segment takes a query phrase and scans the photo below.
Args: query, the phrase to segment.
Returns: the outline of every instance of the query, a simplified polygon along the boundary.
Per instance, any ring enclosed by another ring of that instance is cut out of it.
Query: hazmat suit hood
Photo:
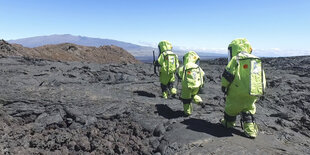
[[[234,40],[229,44],[228,49],[228,63],[231,59],[231,58],[235,56],[241,52],[246,52],[250,54],[252,53],[252,48],[249,42],[246,38],[239,38]]]
[[[164,41],[159,42],[158,46],[160,53],[162,53],[166,51],[171,51],[172,49],[172,44],[168,41],[164,40]]]
[[[193,51],[190,51],[184,55],[183,58],[183,62],[184,66],[188,63],[190,62],[195,63],[200,60],[200,58],[197,54],[197,53]]]

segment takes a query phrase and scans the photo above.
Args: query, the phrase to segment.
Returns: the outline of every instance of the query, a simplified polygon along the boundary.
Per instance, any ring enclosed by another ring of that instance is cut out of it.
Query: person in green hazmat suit
[[[175,73],[178,67],[179,67],[179,63],[178,56],[172,52],[172,44],[168,41],[164,40],[164,41],[159,42],[158,46],[160,54],[155,64],[160,66],[160,81],[161,85],[162,93],[163,98],[167,99],[170,91],[170,93],[174,98],[177,93],[177,89],[175,88],[174,87],[175,77]]]
[[[178,78],[182,80],[181,101],[182,99],[185,117],[191,115],[193,110],[192,101],[193,99],[194,103],[204,106],[203,105],[202,100],[200,96],[198,96],[198,94],[199,90],[203,87],[204,83],[204,75],[205,75],[204,71],[198,66],[200,58],[194,51],[190,51],[184,55],[183,58],[183,66],[178,69],[178,73],[177,74]]]
[[[220,120],[221,124],[228,128],[231,128],[235,126],[236,116],[241,114],[241,118],[240,122],[246,136],[250,138],[255,138],[258,133],[258,128],[256,123],[254,117],[256,110],[255,102],[259,99],[260,96],[264,94],[266,83],[265,75],[262,64],[260,58],[257,57],[251,54],[253,49],[247,39],[243,38],[233,40],[228,47],[228,64],[225,69],[222,75],[222,91],[227,95],[226,98],[224,118]]]

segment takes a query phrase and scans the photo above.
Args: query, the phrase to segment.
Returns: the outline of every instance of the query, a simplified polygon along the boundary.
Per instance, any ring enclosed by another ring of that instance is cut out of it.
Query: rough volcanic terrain
[[[0,62],[0,154],[140,154],[236,154],[310,154],[310,123],[309,118],[310,110],[310,57],[272,58],[264,59],[265,68],[268,85],[267,93],[257,104],[257,110],[256,119],[259,126],[260,134],[256,139],[245,138],[238,122],[236,128],[229,130],[222,127],[218,124],[219,119],[223,117],[224,99],[220,87],[220,78],[227,59],[218,59],[202,62],[201,65],[206,73],[207,81],[201,96],[206,103],[206,108],[195,105],[193,115],[189,117],[183,117],[183,107],[180,100],[173,98],[165,100],[160,97],[160,84],[157,76],[153,74],[152,64],[102,64],[83,62],[73,62],[51,61],[21,57],[7,57],[1,56]]]

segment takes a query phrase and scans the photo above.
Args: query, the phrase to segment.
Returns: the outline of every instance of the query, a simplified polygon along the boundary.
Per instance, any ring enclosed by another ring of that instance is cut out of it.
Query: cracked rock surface
[[[219,119],[223,117],[224,105],[224,99],[221,90],[220,78],[227,59],[218,59],[201,62],[202,67],[206,73],[207,80],[201,96],[207,106],[203,108],[195,104],[193,115],[189,117],[183,117],[183,106],[180,100],[174,98],[162,99],[159,80],[153,73],[153,66],[149,64],[102,64],[75,62],[60,62],[18,57],[0,57],[0,154],[157,154],[273,154],[309,154],[310,150],[310,94],[310,57],[272,58],[263,59],[268,86],[266,94],[257,104],[257,112],[255,116],[260,132],[256,140],[245,138],[238,122],[236,128],[228,130],[218,124]]]

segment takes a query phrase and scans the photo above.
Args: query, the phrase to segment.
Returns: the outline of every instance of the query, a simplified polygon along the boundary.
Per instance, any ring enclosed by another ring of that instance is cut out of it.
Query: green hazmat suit
[[[193,99],[196,104],[202,104],[202,100],[200,96],[197,95],[201,87],[203,87],[204,83],[204,78],[205,72],[195,63],[199,61],[200,57],[193,51],[190,51],[184,55],[183,58],[183,66],[178,69],[178,77],[182,80],[181,84],[182,82],[181,98],[183,102],[183,106],[185,115],[189,115],[192,114],[193,108],[191,101],[192,101]]]
[[[160,78],[162,93],[163,98],[168,98],[169,92],[174,96],[177,94],[177,90],[178,89],[174,88],[175,77],[175,73],[178,67],[179,67],[179,63],[178,56],[172,52],[172,46],[170,42],[164,40],[159,43],[158,46],[160,52],[160,56],[159,56],[157,61],[161,68],[160,69]]]
[[[259,98],[259,96],[263,95],[265,90],[266,84],[265,75],[264,71],[262,67],[261,60],[257,57],[251,54],[252,50],[250,43],[244,38],[234,39],[228,46],[229,51],[228,58],[229,62],[224,71],[222,78],[222,91],[226,93],[226,98],[224,118],[221,121],[222,124],[227,127],[233,127],[235,124],[236,116],[241,113],[241,119],[242,127],[246,135],[251,138],[256,138],[258,131],[257,126],[254,120],[254,116],[253,116],[256,112],[256,108],[255,103]]]

